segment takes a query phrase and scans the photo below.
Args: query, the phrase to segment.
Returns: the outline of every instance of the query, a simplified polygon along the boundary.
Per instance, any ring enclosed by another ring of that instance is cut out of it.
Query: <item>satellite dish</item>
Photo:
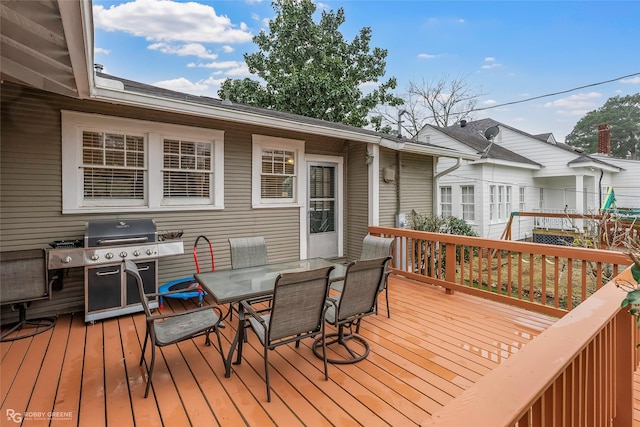
[[[492,141],[498,135],[499,131],[500,131],[498,126],[497,125],[489,127],[485,130],[484,135],[487,140]]]

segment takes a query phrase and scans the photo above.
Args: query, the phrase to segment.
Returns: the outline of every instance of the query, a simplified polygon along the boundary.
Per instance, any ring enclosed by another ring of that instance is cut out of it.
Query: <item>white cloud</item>
[[[204,68],[225,69],[237,67],[241,65],[242,63],[238,61],[222,61],[220,62],[203,63],[193,64],[189,64],[190,67]]]
[[[149,45],[147,49],[156,50],[166,54],[174,54],[180,56],[195,56],[201,58],[212,59],[216,59],[219,55],[209,52],[201,43],[191,43],[179,46],[172,45],[160,42]]]
[[[102,48],[94,48],[94,54],[103,54],[108,55],[110,52],[110,50]]]
[[[621,83],[638,84],[640,84],[640,76],[636,76],[636,77],[624,79],[620,80]]]
[[[543,104],[543,107],[548,108],[557,108],[556,113],[565,116],[581,116],[597,108],[600,103],[598,101],[602,98],[602,94],[597,92],[591,92],[587,93],[581,93],[573,95]]]
[[[485,57],[484,62],[486,63],[480,67],[483,69],[490,69],[497,68],[502,66],[502,64],[496,63],[496,59],[493,57]]]
[[[210,77],[206,79],[201,82],[209,85],[220,86],[226,79],[227,78],[223,78],[217,79],[213,77]]]
[[[417,57],[423,59],[430,59],[435,58],[438,56],[436,55],[424,53],[420,53],[422,54],[418,54]]]
[[[226,45],[224,46],[222,46],[221,49],[224,53],[230,53],[234,52],[235,49],[230,46]]]
[[[492,99],[491,100],[487,100],[482,102],[482,104],[487,106],[496,105],[497,103],[498,102]]]
[[[121,31],[145,38],[150,41],[181,42],[238,43],[244,43],[252,41],[252,35],[245,22],[235,26],[227,16],[218,16],[214,8],[208,5],[194,2],[183,3],[170,0],[135,0],[117,5],[111,5],[108,9],[101,5],[94,5],[93,10],[94,28],[109,31]]]
[[[166,80],[153,83],[153,85],[163,88],[176,91],[189,93],[200,92],[207,91],[205,90],[209,89],[208,85],[198,82],[194,83],[183,77],[178,78],[170,80]]]
[[[238,61],[218,61],[220,62],[200,63],[191,63],[186,66],[189,68],[205,68],[217,70],[211,74],[213,75],[224,75],[230,77],[236,77],[251,76],[251,74],[246,63]]]

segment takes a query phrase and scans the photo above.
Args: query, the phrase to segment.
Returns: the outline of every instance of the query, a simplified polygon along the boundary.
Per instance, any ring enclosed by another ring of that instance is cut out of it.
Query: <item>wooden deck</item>
[[[140,313],[84,325],[82,314],[60,316],[54,329],[30,338],[0,344],[0,384],[2,425],[13,425],[8,417],[22,418],[24,426],[165,426],[308,425],[365,426],[388,425],[400,426],[420,425],[430,418],[430,414],[449,402],[548,327],[555,319],[544,315],[463,294],[446,295],[442,289],[393,276],[390,283],[391,318],[387,318],[383,293],[380,300],[381,314],[364,319],[360,333],[370,342],[372,352],[368,358],[356,365],[329,365],[329,381],[324,380],[321,361],[314,356],[309,346],[311,340],[303,341],[300,348],[285,345],[270,353],[272,402],[266,402],[262,353],[255,336],[251,333],[241,366],[235,366],[231,378],[225,378],[222,363],[215,347],[205,347],[202,338],[163,348],[157,360],[153,386],[148,399],[144,399],[145,376],[138,364],[144,332],[144,318]],[[226,352],[235,331],[236,322],[228,322],[223,331],[223,345]],[[172,299],[170,310],[181,310],[184,302]]]

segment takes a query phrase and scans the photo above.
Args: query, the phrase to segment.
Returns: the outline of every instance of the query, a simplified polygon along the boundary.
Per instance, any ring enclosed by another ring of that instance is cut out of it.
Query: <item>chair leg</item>
[[[149,331],[147,326],[147,329],[145,333],[145,338],[142,350],[142,352],[139,364],[140,366],[143,363],[146,349],[148,340],[149,338]]]
[[[219,351],[222,358],[223,366],[226,364],[225,355],[224,355],[222,346],[220,334],[218,328],[215,328],[214,331],[217,337]]]
[[[328,380],[328,364],[326,352],[326,339],[324,323],[323,324],[321,329],[322,349],[323,361],[325,377],[325,380]],[[324,314],[323,317],[324,319]]]
[[[271,402],[270,388],[268,362],[268,350],[266,346],[264,348],[265,374],[265,378],[267,394],[267,402]]]
[[[385,295],[386,301],[387,313],[387,317],[390,318],[389,302],[388,291],[388,283],[385,287]]]
[[[152,353],[150,366],[147,368],[148,378],[144,396],[145,399],[146,397],[147,399],[152,380],[152,376],[155,363],[155,347],[156,347],[155,343],[152,343]]]

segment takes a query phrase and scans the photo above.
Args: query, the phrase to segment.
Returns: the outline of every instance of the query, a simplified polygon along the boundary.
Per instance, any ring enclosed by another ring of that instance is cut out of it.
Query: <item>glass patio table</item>
[[[237,303],[244,300],[272,295],[276,277],[282,273],[307,271],[330,266],[335,267],[330,276],[330,282],[344,280],[346,265],[336,263],[320,258],[290,261],[259,266],[235,269],[221,270],[212,272],[198,273],[194,275],[196,280],[208,294],[212,296],[216,303],[220,305]],[[235,364],[239,363],[241,357],[242,343],[244,339],[244,312],[242,304],[238,304],[238,312],[239,324],[233,341],[225,362],[225,378],[230,376],[233,354],[238,346],[238,358]]]

